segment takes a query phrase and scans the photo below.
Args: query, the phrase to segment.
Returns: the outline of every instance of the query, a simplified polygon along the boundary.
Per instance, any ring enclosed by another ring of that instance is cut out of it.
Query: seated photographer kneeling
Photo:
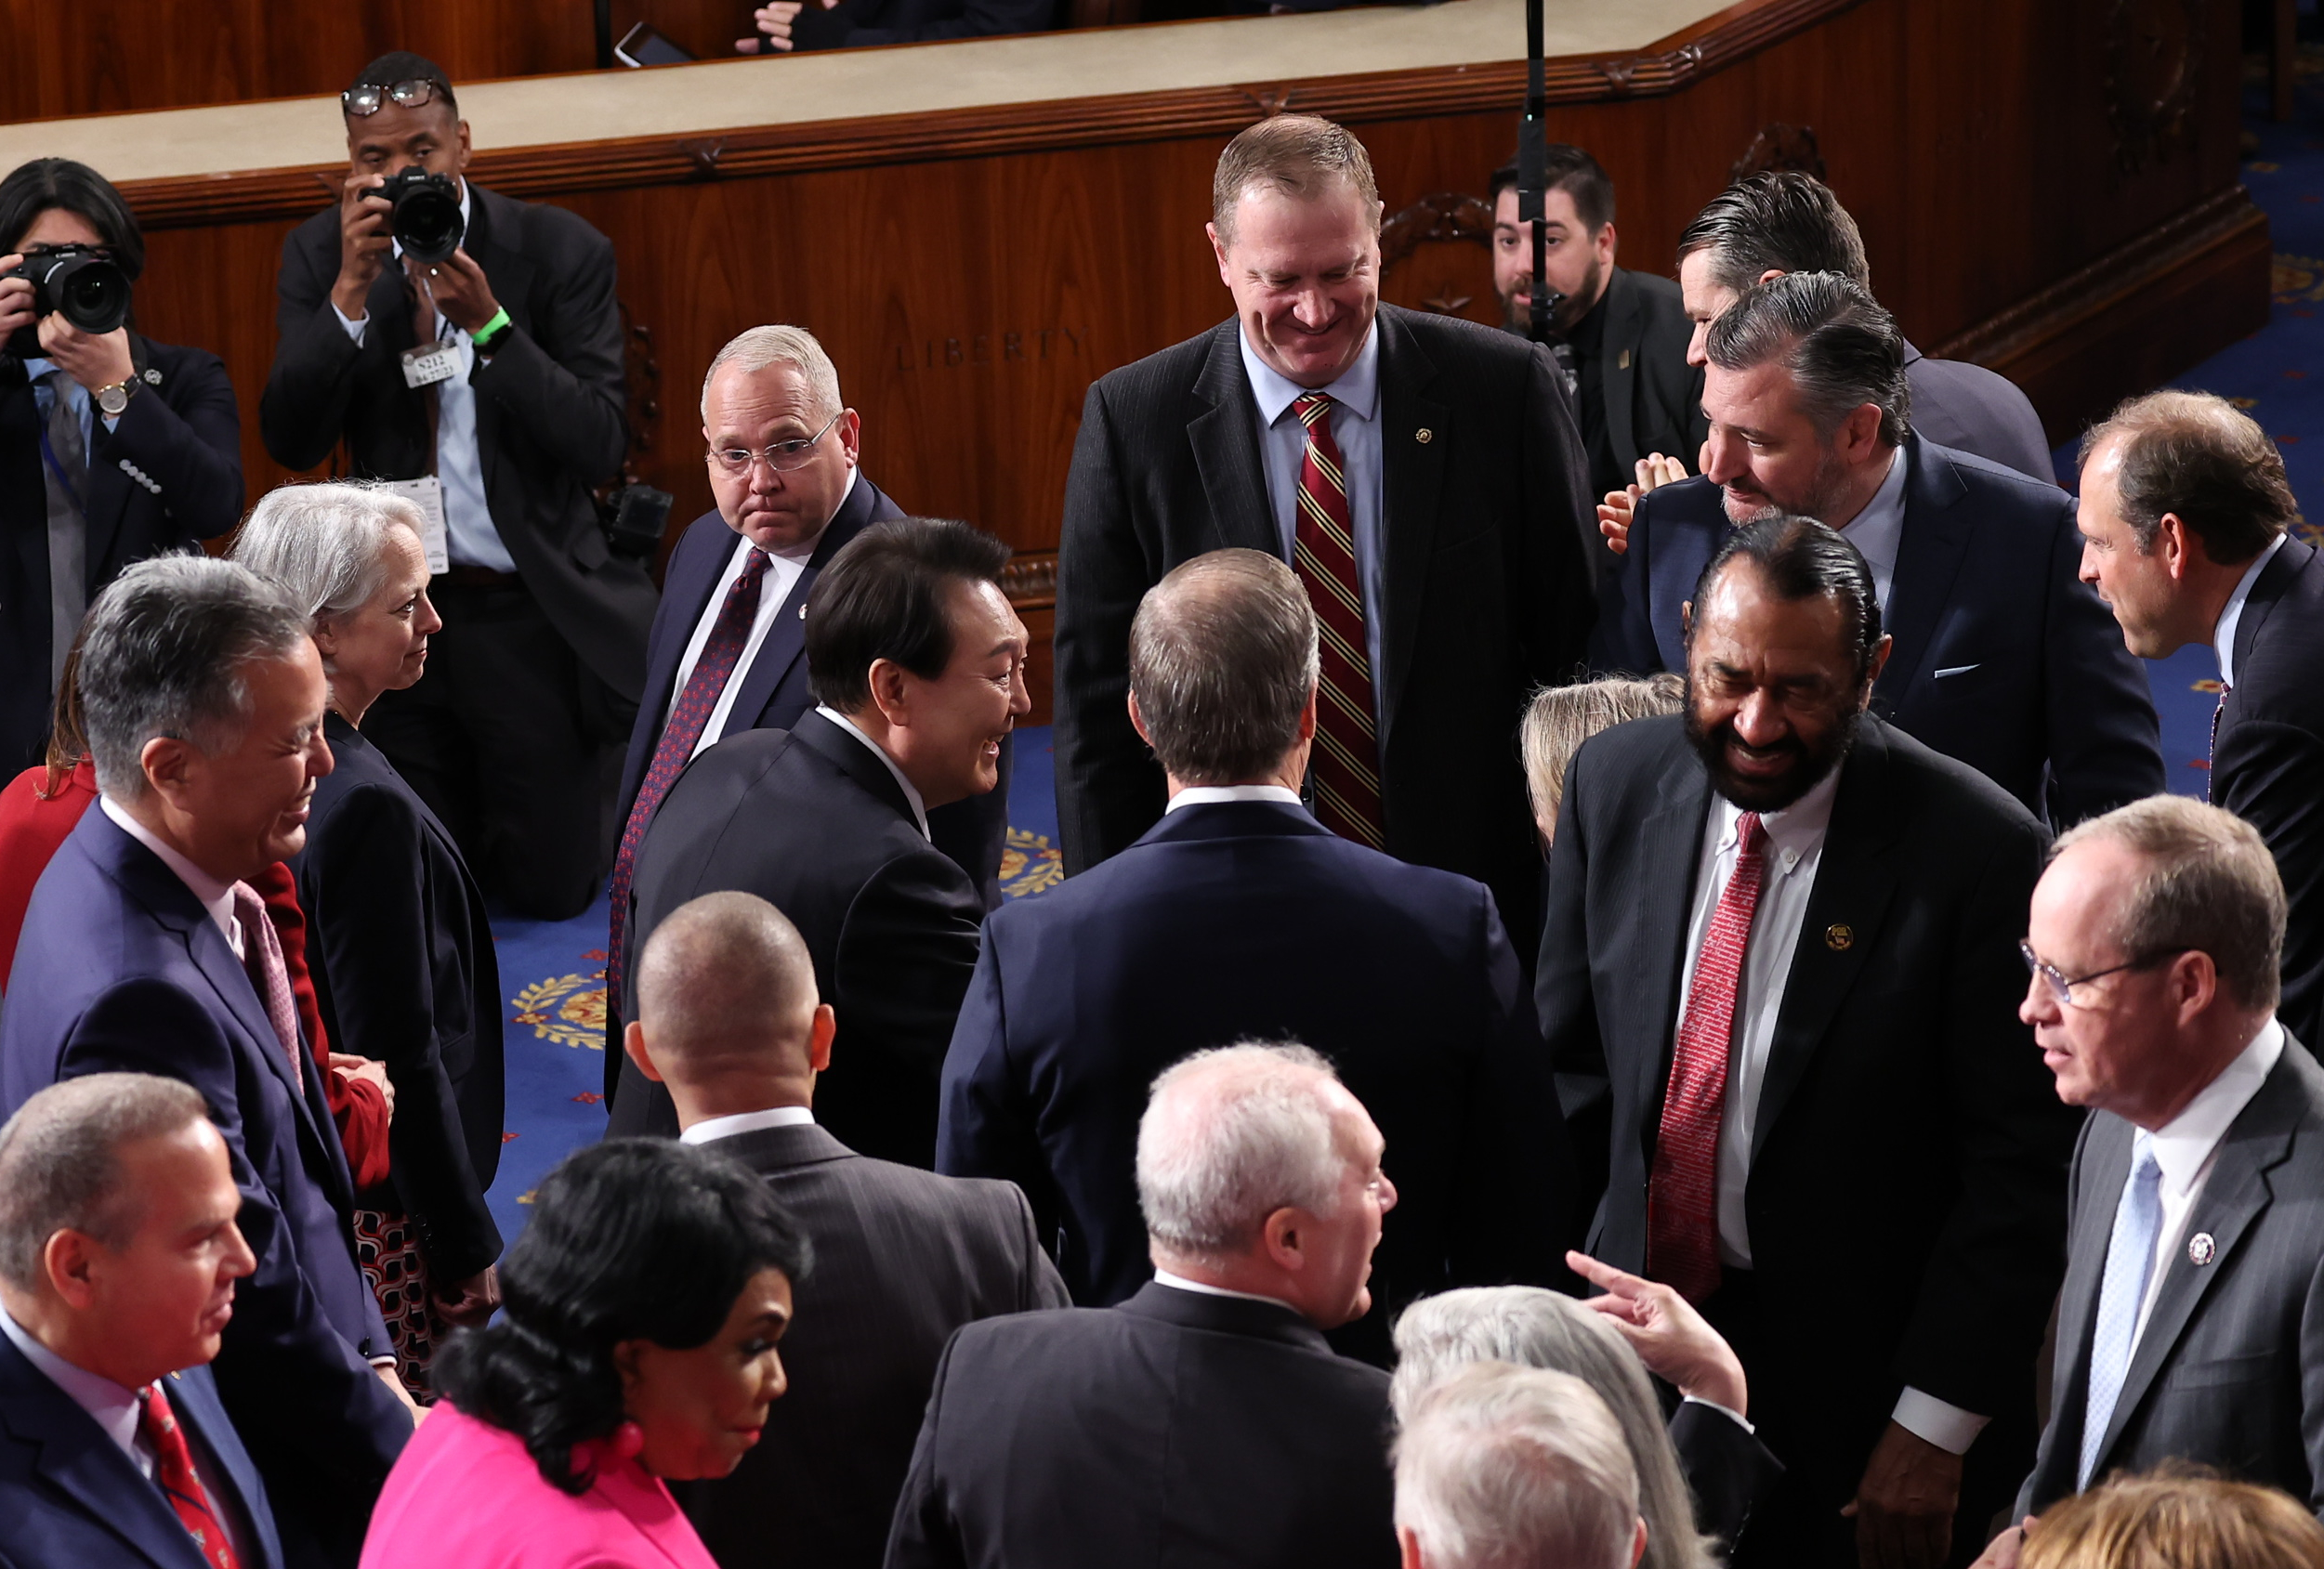
[[[59,673],[89,601],[129,563],[230,530],[240,516],[243,498],[239,423],[232,388],[221,361],[207,351],[152,343],[129,326],[130,290],[145,261],[140,228],[118,191],[92,168],[63,159],[28,161],[0,180],[0,778],[40,761]]]

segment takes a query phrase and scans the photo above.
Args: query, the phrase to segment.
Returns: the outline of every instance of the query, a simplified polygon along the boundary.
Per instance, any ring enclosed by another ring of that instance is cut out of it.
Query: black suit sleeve
[[[301,226],[285,238],[278,280],[277,351],[260,405],[262,439],[270,457],[295,471],[313,468],[327,459],[341,439],[353,392],[353,368],[362,350],[339,320],[329,297],[337,274],[337,250],[319,254]]]
[[[2061,496],[2050,575],[2044,658],[2049,676],[2044,692],[2051,772],[2048,793],[2051,817],[2059,829],[2166,790],[2158,721],[2145,671],[2128,650],[2113,615],[2079,575],[2081,546],[2071,498]]]
[[[1160,817],[1165,801],[1165,780],[1126,714],[1128,632],[1141,597],[1159,574],[1135,533],[1113,423],[1101,381],[1088,391],[1069,476],[1060,543],[1055,644],[1055,740],[1057,801],[1066,870],[1070,876],[1127,846]]]
[[[313,929],[333,1002],[337,1049],[383,1062],[397,1095],[390,1131],[393,1181],[400,1197],[416,1223],[426,1258],[440,1285],[473,1277],[498,1258],[502,1244],[471,1163],[456,1095],[444,1068],[437,1026],[432,954],[434,922],[425,881],[424,827],[406,798],[390,790],[364,787],[349,791],[333,815],[328,830],[312,847],[310,884],[318,893]]]
[[[1526,673],[1536,685],[1572,681],[1582,668],[1597,602],[1597,582],[1608,554],[1600,544],[1586,459],[1572,402],[1547,350],[1535,345],[1528,363],[1522,431],[1525,517],[1512,593]]]
[[[2324,1039],[2324,908],[2303,892],[2324,887],[2324,740],[2311,729],[2256,717],[2225,727],[2212,774],[2221,786],[2215,803],[2251,823],[2265,841],[2288,889],[2292,891],[2281,964],[2282,996],[2278,1012],[2302,1041]]]
[[[810,5],[793,20],[793,39],[796,51],[1005,35],[1044,31],[1056,25],[1056,0],[965,0],[957,14],[899,21],[893,25],[859,25],[867,8],[848,2],[828,10]]]
[[[239,419],[233,388],[222,363],[209,353],[189,351],[174,380],[175,404],[150,389],[132,399],[110,436],[99,426],[93,467],[130,462],[161,487],[159,495],[183,540],[209,539],[231,530],[240,520],[244,494]]]
[[[832,1125],[862,1153],[925,1168],[932,1163],[940,1071],[977,961],[981,904],[960,868],[932,847],[888,861],[858,892],[843,922],[834,961],[834,1003],[839,1019],[834,1061]]]
[[[1545,926],[1536,970],[1535,999],[1548,1062],[1566,1122],[1576,1169],[1577,1216],[1585,1233],[1608,1183],[1611,1120],[1610,1078],[1597,1017],[1590,965],[1586,896],[1589,844],[1582,819],[1585,790],[1581,778],[1582,754],[1578,752],[1568,772],[1548,871]]]
[[[1730,1546],[1738,1539],[1753,1509],[1781,1477],[1785,1468],[1756,1436],[1725,1412],[1698,1401],[1685,1401],[1669,1420],[1668,1432],[1693,1499],[1698,1531]]]
[[[893,1517],[884,1562],[885,1569],[966,1569],[966,1559],[937,1471],[937,1450],[952,1357],[960,1339],[956,1330],[941,1355],[906,1478]]]
[[[619,473],[627,444],[622,331],[617,298],[617,268],[611,241],[585,224],[574,220],[560,227],[558,236],[574,248],[542,274],[542,285],[531,299],[531,328],[512,324],[494,339],[489,358],[479,353],[469,379],[479,399],[491,399],[555,464],[589,485],[600,484]]]
[[[1011,1188],[1012,1212],[1009,1224],[1015,1233],[1018,1258],[1022,1264],[1018,1302],[1019,1311],[1059,1309],[1073,1305],[1062,1277],[1040,1245],[1033,1211],[1021,1190]]]

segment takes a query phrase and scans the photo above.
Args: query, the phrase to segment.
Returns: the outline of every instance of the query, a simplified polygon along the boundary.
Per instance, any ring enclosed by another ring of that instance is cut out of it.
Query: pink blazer
[[[616,1460],[599,1447],[597,1480],[578,1498],[545,1484],[520,1439],[440,1401],[393,1466],[374,1513],[361,1553],[361,1569],[408,1569],[414,1564],[438,1564],[466,1569],[718,1569],[664,1485],[632,1458]]]

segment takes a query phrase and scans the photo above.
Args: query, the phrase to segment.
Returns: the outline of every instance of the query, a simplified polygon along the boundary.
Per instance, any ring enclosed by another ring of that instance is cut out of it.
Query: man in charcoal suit
[[[1541,867],[1511,735],[1534,687],[1573,677],[1592,617],[1594,542],[1571,399],[1545,350],[1474,324],[1378,306],[1379,202],[1364,149],[1340,126],[1302,114],[1262,119],[1228,145],[1214,179],[1212,242],[1238,319],[1098,380],[1088,394],[1069,480],[1061,538],[1056,643],[1057,799],[1069,874],[1125,850],[1162,816],[1167,787],[1125,711],[1128,629],[1144,592],[1184,559],[1229,545],[1264,550],[1293,564],[1325,621],[1324,700],[1309,778],[1317,817],[1329,830],[1404,860],[1463,873],[1493,888],[1502,916],[1530,948]]]
[[[1693,597],[1687,713],[1615,726],[1584,743],[1571,766],[1556,837],[1537,995],[1568,1117],[1609,1154],[1590,1249],[1599,1260],[1679,1288],[1733,1344],[1748,1372],[1759,1437],[1788,1469],[1738,1543],[1737,1564],[1857,1565],[1860,1561],[1931,1569],[1974,1543],[2021,1478],[2034,1440],[2031,1376],[2059,1275],[2066,1170],[2078,1118],[2051,1093],[2015,1008],[2023,980],[2013,942],[2048,838],[2039,823],[1990,781],[1864,713],[1891,645],[1882,634],[1871,569],[1848,541],[1812,520],[1777,516],[1730,533]],[[1845,1291],[1845,1312],[1816,1313],[1804,1304],[1828,1288]]]
[[[1297,799],[1317,720],[1318,623],[1295,574],[1271,553],[1238,549],[1206,554],[1175,569],[1148,594],[1131,631],[1131,717],[1164,765],[1172,800],[1163,819],[1126,851],[1056,889],[989,917],[976,974],[946,1061],[938,1169],[1017,1181],[1031,1196],[1078,1303],[1101,1307],[1131,1299],[1152,1275],[1134,1160],[1145,1089],[1166,1066],[1194,1050],[1247,1039],[1299,1039],[1325,1054],[1395,1149],[1400,1209],[1375,1262],[1377,1310],[1333,1332],[1338,1350],[1385,1366],[1389,1321],[1411,1298],[1455,1285],[1562,1284],[1572,1195],[1562,1125],[1519,965],[1486,888],[1459,875],[1408,865],[1326,831]]]
[[[1030,704],[1022,672],[1028,635],[998,585],[1007,547],[963,523],[904,518],[868,526],[822,571],[806,605],[806,650],[817,707],[788,730],[752,730],[718,743],[689,765],[657,812],[638,852],[627,925],[633,947],[678,907],[703,894],[733,889],[760,895],[794,922],[813,957],[818,989],[838,1011],[837,1067],[821,1089],[818,1112],[834,1134],[863,1154],[925,1168],[933,1163],[939,1074],[976,958],[983,906],[966,874],[931,843],[928,811],[995,789],[1003,742]],[[615,1134],[677,1131],[669,1094],[628,1065],[622,1075],[610,1126]]]
[[[781,1345],[790,1390],[773,1408],[760,1442],[724,1480],[673,1484],[673,1490],[723,1569],[793,1563],[877,1569],[941,1351],[955,1327],[997,1314],[1068,1305],[1065,1287],[1039,1247],[1026,1197],[1008,1183],[953,1179],[858,1156],[815,1122],[815,1079],[830,1066],[835,1014],[817,998],[812,961],[795,928],[774,908],[749,893],[708,894],[682,907],[658,926],[636,971],[641,1010],[624,1042],[632,1062],[670,1089],[685,1142],[707,1144],[763,1173],[813,1245],[813,1270],[795,1286],[795,1318]]]

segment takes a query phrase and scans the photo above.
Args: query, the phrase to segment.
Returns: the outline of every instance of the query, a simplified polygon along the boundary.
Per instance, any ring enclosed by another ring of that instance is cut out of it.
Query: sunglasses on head
[[[371,84],[359,85],[342,92],[343,111],[351,116],[367,117],[375,113],[388,101],[404,108],[414,108],[430,103],[439,90],[439,85],[428,79],[411,79],[386,85]]]

